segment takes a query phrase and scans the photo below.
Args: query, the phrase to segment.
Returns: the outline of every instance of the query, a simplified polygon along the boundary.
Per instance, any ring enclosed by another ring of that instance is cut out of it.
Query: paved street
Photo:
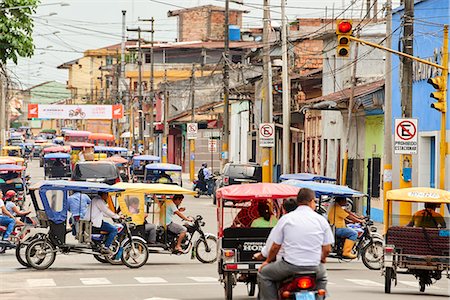
[[[99,263],[90,255],[66,255],[58,254],[55,262],[50,269],[43,271],[22,268],[16,260],[14,252],[9,251],[0,256],[0,296],[1,300],[12,299],[95,299],[99,297],[111,299],[134,299],[138,300],[151,299],[203,299],[208,300],[223,299],[223,288],[217,280],[216,264],[202,264],[188,256],[160,255],[153,254],[149,258],[147,265],[139,269],[129,269],[124,266],[113,266]],[[328,270],[330,299],[348,299],[350,294],[352,298],[365,299],[444,299],[449,297],[449,280],[443,279],[428,289],[425,294],[419,292],[418,285],[413,276],[401,275],[397,287],[393,287],[392,295],[384,295],[383,278],[378,271],[371,271],[365,268],[361,262],[342,263],[331,259],[327,265]],[[197,199],[188,196],[183,204],[187,209],[186,213],[192,215],[201,214],[205,219],[207,232],[216,233],[215,209],[210,198],[204,197]],[[234,299],[248,299],[245,285],[240,284],[235,288]],[[42,169],[38,167],[38,161],[33,161],[30,170],[35,182],[42,174]]]

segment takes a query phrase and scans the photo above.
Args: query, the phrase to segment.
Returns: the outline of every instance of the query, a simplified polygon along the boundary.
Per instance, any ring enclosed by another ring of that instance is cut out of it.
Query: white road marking
[[[411,286],[409,287],[419,288],[419,283],[416,281],[397,281],[400,283],[404,285]],[[439,287],[433,286],[427,286],[426,289],[440,289]]]
[[[134,277],[134,279],[141,283],[147,284],[150,283],[166,283],[168,282],[164,279],[160,277]]]
[[[80,281],[85,285],[110,285],[111,283],[108,279],[104,278],[80,278]]]
[[[139,284],[141,283],[133,284],[123,284],[105,285],[104,287],[108,286],[108,289],[112,288],[137,287],[160,286],[192,286],[199,285],[197,286],[213,285],[220,284],[218,283],[195,283],[189,282],[191,283],[161,283]],[[45,287],[48,289],[77,289],[94,288],[98,288],[101,286],[95,285],[77,285],[75,286],[61,286]],[[41,287],[36,287],[33,289],[39,289],[43,287]]]
[[[353,279],[345,279],[348,281],[354,283],[358,285],[365,286],[377,287],[381,287],[385,285],[382,284],[371,280]]]
[[[52,287],[56,286],[56,284],[54,280],[52,279],[26,279],[28,286],[33,287]]]
[[[199,282],[218,282],[218,278],[210,277],[186,277],[194,281]]]
[[[143,300],[177,300],[179,299],[169,298],[163,298],[157,297],[153,297],[151,298],[147,298]]]

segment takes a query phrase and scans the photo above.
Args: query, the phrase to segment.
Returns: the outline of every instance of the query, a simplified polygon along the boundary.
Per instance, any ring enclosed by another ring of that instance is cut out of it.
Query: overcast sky
[[[13,73],[14,78],[25,88],[49,80],[56,80],[62,82],[67,81],[67,70],[57,70],[57,66],[63,63],[82,56],[83,51],[102,47],[121,42],[121,10],[127,10],[127,26],[131,28],[136,26],[147,27],[148,23],[138,22],[138,18],[155,18],[155,39],[162,41],[173,41],[176,37],[176,18],[167,18],[167,11],[188,7],[210,4],[224,6],[224,0],[61,0],[71,5],[67,6],[60,6],[58,0],[41,0],[41,4],[34,18],[35,22],[35,29],[34,33],[36,49],[35,54],[32,59],[21,59],[16,67],[12,62],[7,66]],[[343,8],[347,8],[353,0],[287,0],[288,19],[294,19],[298,17],[332,17],[333,7],[335,16],[341,12]],[[255,27],[261,25],[262,9],[262,0],[244,0],[244,5],[232,5],[233,8],[238,8],[251,11],[244,19],[243,27]],[[360,14],[361,7],[367,0],[356,0],[355,4],[347,12],[346,17],[350,17],[351,12],[357,18]],[[279,1],[271,0],[271,15],[272,19],[279,19]],[[386,0],[378,0],[380,9]]]

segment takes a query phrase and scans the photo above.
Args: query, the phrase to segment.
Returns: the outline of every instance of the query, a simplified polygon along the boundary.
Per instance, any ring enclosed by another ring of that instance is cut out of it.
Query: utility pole
[[[264,0],[263,5],[263,73],[263,88],[262,111],[262,123],[271,123],[270,98],[271,95],[269,95],[271,82],[269,80],[271,70],[270,69],[270,42],[269,38],[270,26],[269,4],[269,0]],[[271,174],[272,170],[271,153],[270,148],[266,147],[262,147],[261,152],[262,176],[262,182],[272,182]]]
[[[6,144],[6,118],[7,120],[6,111],[6,93],[5,86],[6,76],[0,72],[0,136],[1,148],[2,148],[7,145]]]
[[[150,22],[151,26],[150,32],[151,34],[151,38],[150,42],[151,46],[150,51],[150,79],[149,83],[150,87],[149,104],[150,102],[148,115],[150,116],[148,121],[150,125],[149,132],[149,136],[148,143],[145,143],[145,148],[151,156],[154,154],[154,100],[155,96],[154,89],[154,19],[153,17],[149,19],[139,19],[139,21]]]
[[[134,136],[132,134],[134,129],[133,120],[131,117],[132,108],[129,104],[129,89],[126,87],[128,86],[125,77],[125,59],[126,37],[126,10],[122,10],[122,37],[121,46],[120,69],[120,77],[119,84],[118,88],[120,92],[120,97],[121,101],[125,108],[128,108],[128,115],[130,127],[129,130],[130,134],[129,145],[129,149],[132,150],[133,140]],[[119,139],[120,137],[120,131],[119,134]]]
[[[290,83],[289,79],[288,56],[288,50],[287,43],[288,39],[287,32],[286,11],[285,13],[286,0],[281,0],[281,7],[282,29],[281,33],[282,35],[282,97],[283,122],[283,173],[285,174],[290,173],[290,160],[291,162],[290,153],[291,141],[290,128],[291,118]]]
[[[139,27],[136,29],[127,29],[127,31],[134,32],[138,32],[138,62],[138,106],[139,136],[139,140],[137,143],[135,140],[135,151],[138,152],[140,143],[144,146],[144,141],[143,137],[144,131],[144,121],[143,105],[142,78],[142,65],[143,61],[142,57],[141,38],[141,32],[150,32],[150,30],[143,30]],[[134,126],[134,119],[131,120]],[[131,106],[133,110],[133,105],[131,105]],[[139,116],[139,113],[141,113],[141,116]]]
[[[224,62],[223,71],[223,83],[224,89],[223,93],[224,107],[223,119],[222,146],[222,168],[228,161],[229,157],[228,153],[229,141],[229,64],[229,41],[229,6],[230,0],[225,0],[225,10],[224,47],[224,51],[223,58]]]
[[[162,162],[167,164],[168,160],[168,146],[169,124],[169,94],[167,88],[167,71],[165,68],[164,73],[164,127],[163,131],[162,150]]]
[[[385,93],[384,116],[384,166],[383,177],[384,209],[384,223],[387,224],[388,218],[388,207],[389,203],[386,199],[387,191],[392,190],[392,56],[390,53],[386,53],[385,68]],[[386,8],[386,48],[392,48],[392,0],[387,0],[385,8]]]
[[[195,66],[194,64],[192,65],[191,76],[190,90],[191,110],[191,123],[195,123]],[[189,140],[190,144],[190,159],[189,163],[190,177],[190,181],[193,182],[195,178],[195,139],[191,139]]]
[[[444,25],[444,38],[443,47],[442,64],[444,68],[442,71],[442,75],[444,79],[445,83],[445,90],[443,94],[444,100],[443,102],[445,106],[441,113],[441,119],[440,142],[440,168],[439,179],[440,177],[439,186],[440,189],[445,190],[446,172],[446,155],[450,153],[450,144],[447,143],[446,134],[446,113],[448,105],[447,97],[448,87],[448,76],[449,70],[448,63],[449,57],[448,50],[449,52],[448,39],[448,32],[449,30],[448,25]],[[445,206],[441,205],[441,212],[444,213],[444,207]]]
[[[412,88],[413,60],[406,57],[402,57],[401,78],[402,83],[401,98],[401,102],[402,118],[412,118]],[[414,30],[413,26],[414,10],[414,0],[406,0],[405,3],[403,31],[404,33],[402,42],[403,46],[403,53],[410,55],[413,55],[413,38]],[[409,167],[412,171],[412,155],[408,154],[400,155],[400,188],[407,188],[412,187],[412,178],[405,178],[405,172]],[[405,225],[409,220],[409,216],[411,215],[412,207],[411,203],[407,202],[402,202],[400,205],[400,225]]]

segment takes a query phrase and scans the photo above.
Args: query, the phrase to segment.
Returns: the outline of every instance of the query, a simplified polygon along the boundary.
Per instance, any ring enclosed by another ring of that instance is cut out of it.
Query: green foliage
[[[34,52],[34,47],[32,35],[34,24],[31,15],[35,13],[39,0],[1,0],[0,5],[0,63],[6,64],[7,60],[12,60],[16,65],[17,63],[18,57],[31,57]]]

